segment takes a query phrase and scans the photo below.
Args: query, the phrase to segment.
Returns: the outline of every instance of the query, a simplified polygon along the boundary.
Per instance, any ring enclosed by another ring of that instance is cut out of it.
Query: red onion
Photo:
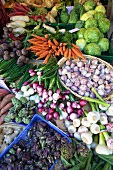
[[[30,69],[29,72],[30,74],[36,71],[33,70],[35,69]]]
[[[81,108],[79,109],[76,110],[76,111],[78,115],[82,116],[84,113],[83,109]]]
[[[53,114],[53,118],[58,119],[59,119],[60,116],[58,112],[54,112]]]
[[[72,106],[71,104],[72,108],[77,108],[77,103],[76,102],[72,102]]]
[[[38,104],[38,108],[42,108],[43,106],[42,102],[39,102]]]
[[[68,66],[71,64],[70,60],[67,60],[65,64]]]
[[[46,116],[46,120],[51,120],[53,117],[54,116],[50,113],[47,113]]]
[[[30,87],[33,87],[33,84],[29,84]]]
[[[37,89],[38,85],[39,86],[38,82],[34,82],[33,84],[33,88],[36,89]]]
[[[53,110],[54,109],[56,108],[56,104],[55,103],[51,103],[50,106]]]
[[[86,105],[88,103],[84,100],[80,100],[79,103],[81,107],[82,105],[82,107]]]
[[[67,109],[66,109],[68,114],[72,113],[73,112],[73,108],[70,106],[68,106]]]
[[[62,93],[64,94],[70,94],[70,90],[67,90]]]

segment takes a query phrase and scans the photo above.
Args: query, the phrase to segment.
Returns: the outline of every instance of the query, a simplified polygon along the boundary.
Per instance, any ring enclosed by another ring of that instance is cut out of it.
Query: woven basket
[[[97,59],[100,63],[104,63],[107,67],[113,70],[113,68],[110,64],[105,61],[104,61],[99,58],[92,56],[88,55],[84,55],[85,58],[88,59],[86,58],[91,59]],[[84,99],[84,97],[71,90],[70,88],[66,86],[64,82],[60,79],[61,82],[64,87],[68,90],[70,90],[71,93],[75,95],[75,96],[79,98]],[[62,58],[58,61],[58,65],[61,66],[68,60],[68,59],[64,57]],[[112,98],[113,96],[113,89],[108,96],[104,98],[104,100],[108,100]]]

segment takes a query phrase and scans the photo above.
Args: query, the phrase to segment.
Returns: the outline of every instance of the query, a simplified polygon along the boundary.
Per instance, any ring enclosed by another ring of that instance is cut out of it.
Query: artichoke
[[[85,143],[81,143],[77,145],[77,153],[81,155],[83,157],[87,157],[89,155],[89,151],[90,151],[86,145]]]
[[[22,104],[26,104],[28,100],[24,97],[21,97],[20,100]]]
[[[63,143],[61,145],[61,156],[66,160],[68,160],[74,156],[74,148],[73,144],[70,144],[67,142]]]

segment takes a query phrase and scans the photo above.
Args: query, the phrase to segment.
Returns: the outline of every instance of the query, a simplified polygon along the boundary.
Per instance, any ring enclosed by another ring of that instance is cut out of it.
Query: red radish
[[[58,119],[59,119],[60,116],[58,112],[54,112],[53,114],[53,118]]]
[[[36,74],[36,72],[32,72],[31,74],[30,72],[30,76],[35,76]]]
[[[43,90],[42,86],[38,85],[40,86],[37,86],[37,92],[39,93],[43,91]]]
[[[67,101],[67,106],[71,106],[71,102]]]
[[[57,88],[56,93],[60,94],[61,93],[59,88],[58,90]]]
[[[51,103],[50,106],[53,110],[54,109],[56,108],[56,104],[55,103]]]
[[[25,86],[29,84],[30,83],[29,79],[28,81],[26,81],[21,85]]]
[[[68,114],[67,119],[69,121],[71,121],[70,116]]]
[[[46,120],[51,120],[53,117],[54,116],[50,113],[49,113],[47,114],[46,115]]]
[[[73,112],[73,108],[70,106],[68,106],[67,109],[66,109],[68,114],[72,113]]]
[[[82,107],[86,105],[88,103],[84,100],[80,100],[79,103],[81,107],[82,105]]]
[[[48,109],[48,113],[54,113],[56,111],[54,109],[50,108]]]
[[[40,113],[42,113],[44,110],[44,108],[39,108],[38,111]]]
[[[32,70],[31,68],[29,71],[30,74],[34,72],[33,68]]]
[[[72,108],[77,108],[77,103],[76,102],[72,102]]]
[[[77,118],[78,117],[76,113],[71,113],[70,115],[70,119],[73,120]]]
[[[78,104],[77,104],[76,108],[78,108],[78,109],[82,107]]]
[[[78,110],[76,111],[78,115],[82,116],[84,113],[83,109],[81,107],[80,109],[76,109]]]
[[[65,107],[64,103],[60,103],[59,107],[60,109],[64,109],[64,105]]]
[[[33,88],[36,89],[37,89],[38,85],[39,86],[38,82],[34,82],[33,84]]]

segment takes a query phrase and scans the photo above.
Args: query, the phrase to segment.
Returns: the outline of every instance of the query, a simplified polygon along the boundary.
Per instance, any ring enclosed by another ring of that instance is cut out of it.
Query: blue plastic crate
[[[31,124],[28,124],[25,128],[15,139],[7,148],[8,149],[4,150],[5,151],[1,153],[0,158],[0,159],[11,149],[13,145],[18,143],[19,141],[19,140],[23,139],[26,140],[27,138],[27,133],[29,129],[33,127],[34,122],[45,122],[49,127],[53,129],[60,134],[61,134],[62,137],[66,138],[69,143],[71,142],[71,141],[67,134],[65,133],[57,127],[52,123],[49,121],[47,121],[37,114],[35,114],[30,123]],[[50,170],[52,170],[55,164],[55,163],[51,166]]]

